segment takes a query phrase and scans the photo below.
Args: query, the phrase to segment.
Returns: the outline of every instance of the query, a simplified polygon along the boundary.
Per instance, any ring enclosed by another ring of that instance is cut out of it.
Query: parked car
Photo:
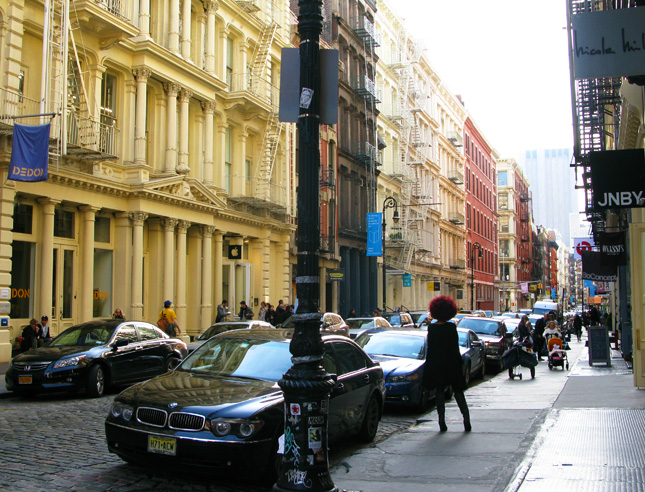
[[[517,327],[521,321],[521,318],[496,317],[492,319],[497,319],[503,321],[507,329],[507,333],[511,335],[515,336],[515,332],[517,328]]]
[[[418,328],[430,321],[430,313],[426,310],[424,311],[412,311],[408,314],[410,314],[416,327]]]
[[[245,471],[271,480],[275,478],[279,440],[284,430],[284,401],[282,392],[277,383],[292,365],[289,344],[293,330],[260,329],[227,331],[208,340],[192,353],[175,370],[129,388],[116,397],[106,419],[105,426],[108,449],[126,461],[134,463],[207,469],[210,473]],[[355,433],[361,441],[369,442],[375,437],[382,411],[385,394],[383,370],[354,342],[347,337],[329,335],[323,337],[324,347],[323,365],[328,373],[336,375],[336,383],[331,392],[328,413],[329,441]]]
[[[485,343],[487,365],[491,364],[497,366],[499,370],[503,369],[502,355],[512,344],[512,336],[508,335],[504,320],[500,319],[476,317],[477,316],[468,316],[459,320],[457,327],[470,329],[478,334],[479,338]]]
[[[341,316],[335,313],[327,312],[322,315],[321,320],[321,334],[335,334],[349,337],[349,327]],[[293,317],[289,317],[280,327],[286,329],[292,329],[295,327]]]
[[[416,326],[409,312],[397,311],[399,312],[381,312],[380,314],[383,318],[387,319],[392,326],[396,328],[415,328]]]
[[[225,322],[220,322],[214,324],[197,337],[194,341],[187,344],[188,353],[191,353],[198,347],[207,340],[218,334],[226,331],[242,329],[268,329],[275,328],[269,322],[258,320],[246,320],[248,321]]]
[[[374,328],[383,329],[391,329],[392,325],[384,318],[380,317],[357,317],[355,318],[348,318],[346,322],[349,328],[349,334],[350,338],[355,339],[359,335],[366,330]]]
[[[485,372],[486,364],[485,343],[479,338],[475,332],[469,329],[461,328],[457,328],[459,339],[459,346],[461,355],[464,362],[463,368],[464,372],[464,378],[468,387],[474,374],[483,379]]]
[[[92,397],[102,396],[107,386],[133,383],[151,378],[174,368],[187,353],[186,344],[181,340],[171,338],[157,327],[145,322],[116,320],[97,320],[70,327],[44,346],[24,352],[13,358],[5,376],[6,388],[18,394],[31,394],[48,391],[75,391],[84,390]]]

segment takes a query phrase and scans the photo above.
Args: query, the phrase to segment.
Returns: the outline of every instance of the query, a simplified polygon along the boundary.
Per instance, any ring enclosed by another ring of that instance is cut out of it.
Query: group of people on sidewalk
[[[21,336],[20,347],[23,352],[32,348],[37,348],[42,346],[49,341],[52,340],[48,317],[47,315],[42,315],[40,324],[35,318],[30,320],[29,325],[24,328]]]
[[[285,304],[283,300],[279,300],[277,306],[264,301],[261,302],[258,317],[259,320],[268,322],[275,326],[282,324],[294,313],[294,306]],[[247,305],[245,301],[241,301],[238,316],[240,321],[252,320],[255,314],[251,308]],[[229,309],[227,300],[223,300],[221,304],[217,307],[216,323],[226,320],[227,316],[231,314]]]

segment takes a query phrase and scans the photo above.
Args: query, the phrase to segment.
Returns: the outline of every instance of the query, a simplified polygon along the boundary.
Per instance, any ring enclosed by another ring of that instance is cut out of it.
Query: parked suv
[[[334,334],[349,337],[349,327],[344,320],[339,314],[329,312],[323,314],[321,320],[321,334]],[[293,316],[291,316],[279,327],[292,330],[295,326],[293,322]]]
[[[393,327],[398,328],[415,328],[416,326],[410,313],[406,312],[398,311],[400,312],[381,312],[380,315],[388,321]]]
[[[485,344],[486,363],[496,366],[501,370],[503,369],[502,355],[512,344],[512,334],[509,334],[504,320],[500,318],[487,318],[475,316],[466,316],[459,320],[457,326],[460,328],[465,328],[473,330]]]

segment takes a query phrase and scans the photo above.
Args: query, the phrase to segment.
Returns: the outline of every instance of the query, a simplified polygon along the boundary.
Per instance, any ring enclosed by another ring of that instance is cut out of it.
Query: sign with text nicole
[[[580,13],[571,16],[571,44],[574,78],[579,79],[591,79],[603,77],[642,75],[645,62],[645,8],[629,8]]]
[[[645,206],[645,153],[643,149],[590,152],[589,157],[593,195],[593,207],[598,210],[625,208],[635,208]]]

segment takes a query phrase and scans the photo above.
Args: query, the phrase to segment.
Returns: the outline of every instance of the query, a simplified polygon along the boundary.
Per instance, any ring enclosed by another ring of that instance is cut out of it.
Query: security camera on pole
[[[319,41],[322,28],[322,0],[299,0],[298,28],[300,40],[299,49],[283,49],[280,98],[280,121],[297,122],[300,144],[298,168],[299,175],[298,204],[298,225],[296,239],[298,254],[296,282],[297,312],[293,316],[295,328],[290,347],[293,365],[278,383],[284,394],[284,451],[278,479],[274,487],[275,492],[291,491],[336,492],[329,470],[327,450],[329,397],[336,381],[322,367],[323,345],[320,333],[321,317],[318,307],[320,291],[319,272],[320,212],[319,207],[320,139],[320,124],[335,124],[337,115],[338,71],[338,52],[333,50],[320,50]]]

